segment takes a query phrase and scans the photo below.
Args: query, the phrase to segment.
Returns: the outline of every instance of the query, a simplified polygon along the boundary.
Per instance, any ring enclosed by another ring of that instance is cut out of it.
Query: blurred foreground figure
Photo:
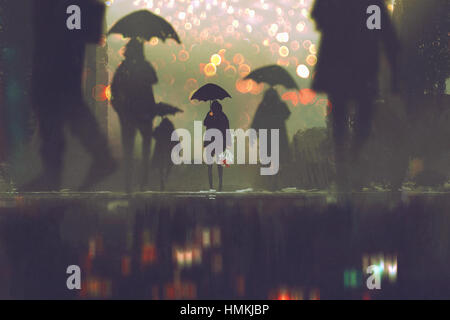
[[[80,189],[84,190],[89,189],[102,179],[115,171],[116,164],[112,157],[108,148],[107,139],[100,130],[96,120],[83,99],[82,88],[82,76],[84,60],[85,48],[88,43],[95,43],[100,39],[102,22],[104,11],[103,5],[94,0],[77,0],[73,1],[59,0],[40,0],[33,2],[33,21],[35,33],[34,37],[35,41],[32,82],[32,95],[33,107],[38,121],[41,138],[41,156],[43,164],[43,173],[36,179],[24,187],[24,190],[33,191],[59,190],[62,182],[63,158],[65,146],[64,135],[64,127],[68,125],[72,134],[78,138],[87,151],[92,157],[91,167]],[[68,30],[67,21],[70,16],[67,12],[67,8],[72,5],[78,5],[81,10],[81,29]]]
[[[393,88],[396,89],[396,72],[398,41],[386,7],[383,0],[316,0],[312,15],[316,22],[318,30],[322,32],[322,37],[317,66],[313,86],[314,90],[327,93],[332,105],[330,120],[333,135],[337,181],[338,188],[342,191],[348,191],[350,187],[348,179],[349,171],[349,161],[358,159],[360,151],[370,134],[374,108],[374,102],[378,94],[378,76],[380,61],[381,44],[385,49],[387,58],[393,71]],[[367,26],[367,22],[371,14],[367,14],[367,8],[374,5],[381,9],[381,29],[370,30]],[[355,114],[353,125],[349,126],[352,121],[349,110],[349,102],[356,102]],[[353,138],[349,135],[353,131]],[[349,140],[351,147],[347,147]]]
[[[227,141],[231,141],[229,130],[229,121],[222,109],[222,105],[218,101],[214,101],[211,105],[211,109],[206,116],[204,120],[204,125],[206,128],[206,130],[211,129],[218,129],[222,133],[223,141],[223,147],[218,154],[213,154],[213,156],[219,157],[219,155],[225,151],[227,147]],[[222,191],[223,183],[223,168],[222,164],[218,164],[219,184],[218,191]],[[208,165],[208,173],[209,183],[210,189],[213,189],[213,180],[212,169],[213,165]],[[214,138],[211,142],[207,141],[204,142],[204,147],[206,147],[214,142]]]
[[[142,137],[142,169],[140,185],[142,191],[146,187],[148,183],[150,150],[153,126],[153,121],[156,116],[156,104],[153,91],[153,85],[157,84],[158,80],[156,72],[151,64],[145,59],[144,52],[144,43],[140,40],[136,38],[132,38],[126,46],[125,55],[125,59],[119,66],[114,76],[111,88],[112,98],[112,104],[119,117],[121,127],[123,154],[125,169],[125,187],[127,192],[130,192],[132,187],[133,157],[134,143],[138,129]]]

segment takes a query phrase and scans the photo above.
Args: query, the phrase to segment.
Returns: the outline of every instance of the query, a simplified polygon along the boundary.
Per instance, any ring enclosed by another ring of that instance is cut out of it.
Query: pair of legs
[[[363,146],[366,142],[370,134],[374,107],[372,96],[362,94],[353,98],[348,96],[336,94],[329,96],[332,107],[329,121],[331,126],[334,146],[337,186],[340,190],[347,191],[350,187],[348,177],[350,172],[349,168],[350,162],[354,161],[360,158],[360,154]],[[352,127],[351,123],[351,119],[348,105],[352,100],[356,100],[356,112]]]
[[[88,107],[85,103],[80,92],[79,94],[61,94],[56,97],[52,96],[50,99],[39,97],[35,97],[35,109],[40,131],[41,139],[41,146],[40,150],[43,167],[43,174],[23,188],[30,191],[41,191],[60,190],[62,181],[63,161],[65,148],[64,127],[67,125],[74,136],[78,138],[81,143],[86,150],[92,157],[92,162],[87,175],[79,189],[82,190],[88,190],[101,180],[116,170],[116,162],[111,156],[106,137],[101,131],[95,118]]]
[[[122,143],[124,164],[125,164],[125,188],[126,192],[131,192],[132,186],[133,158],[133,153],[135,139],[138,129],[142,137],[142,169],[140,183],[140,189],[143,190],[148,185],[149,167],[150,153],[152,134],[152,127],[151,122],[141,125],[140,125],[133,119],[131,117],[120,114],[119,115],[121,126]]]
[[[222,191],[223,183],[223,166],[219,165],[217,165],[218,169],[219,183],[218,191]],[[213,172],[212,174],[213,169],[213,165],[208,165],[208,173],[209,183],[210,189],[213,189]]]

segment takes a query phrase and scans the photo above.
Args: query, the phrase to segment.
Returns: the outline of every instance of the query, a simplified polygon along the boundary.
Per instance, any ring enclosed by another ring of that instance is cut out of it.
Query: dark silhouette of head
[[[127,43],[126,47],[125,54],[124,53],[126,59],[130,59],[137,60],[144,59],[144,51],[143,42],[137,38],[133,38]]]
[[[161,122],[159,126],[160,127],[162,128],[169,129],[173,128],[173,124],[172,123],[168,118],[164,117]]]
[[[216,100],[212,103],[211,107],[211,111],[214,113],[221,113],[222,111],[222,105]]]
[[[263,99],[267,101],[274,101],[279,100],[279,95],[277,91],[272,87],[265,91],[264,97]]]

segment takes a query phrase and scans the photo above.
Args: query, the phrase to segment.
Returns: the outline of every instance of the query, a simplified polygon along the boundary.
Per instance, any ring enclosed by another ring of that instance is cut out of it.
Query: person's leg
[[[334,149],[336,173],[336,181],[339,191],[347,191],[348,187],[348,172],[347,167],[348,163],[348,148],[346,147],[348,138],[349,124],[347,102],[343,97],[337,96],[330,96],[330,100],[332,107],[329,120],[331,126]]]
[[[164,191],[165,185],[164,186],[165,178],[165,169],[161,169],[159,175],[160,173],[160,190],[163,191]]]
[[[374,110],[374,100],[366,95],[359,97],[357,101],[356,116],[354,131],[354,139],[352,149],[353,157],[358,158],[361,151],[364,145],[367,141],[370,135],[372,126],[372,121]]]
[[[362,95],[357,99],[356,114],[355,119],[353,140],[351,150],[351,155],[353,170],[352,187],[357,190],[361,190],[366,185],[370,183],[368,175],[370,168],[370,164],[367,158],[363,155],[362,151],[364,146],[367,142],[371,133],[374,104],[373,99],[368,97],[368,95]]]
[[[92,163],[84,181],[80,187],[80,190],[88,190],[103,179],[114,172],[117,167],[117,163],[113,158],[109,149],[107,138],[100,129],[94,116],[80,96],[76,97],[72,97],[72,103],[67,106],[67,115],[66,120],[70,126],[71,131],[74,136],[78,138],[81,143],[86,150],[92,157]]]
[[[151,144],[152,132],[152,128],[145,128],[140,130],[142,137],[142,163],[141,167],[142,167],[140,186],[141,191],[143,191],[145,187],[149,186],[148,185],[149,169],[150,154]]]
[[[218,170],[219,180],[219,184],[218,191],[222,191],[223,183],[223,167],[222,165],[218,165]]]
[[[58,116],[58,112],[51,114],[39,110],[36,114],[39,125],[39,129],[41,140],[40,152],[42,163],[42,173],[36,178],[21,188],[24,191],[58,191],[61,187],[62,181],[63,159],[65,145],[63,127],[64,129],[64,123],[62,118]]]
[[[212,165],[208,165],[208,176],[210,189],[213,189],[213,183],[212,168],[213,166]]]
[[[123,116],[119,116],[121,127],[122,148],[123,152],[124,172],[125,189],[127,193],[131,192],[132,186],[132,176],[134,164],[133,159],[134,141],[136,133],[136,129],[133,123],[124,117]]]

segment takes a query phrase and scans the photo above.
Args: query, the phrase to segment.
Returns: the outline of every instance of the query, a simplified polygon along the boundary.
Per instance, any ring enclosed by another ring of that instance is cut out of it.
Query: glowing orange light
[[[281,46],[279,50],[279,55],[282,57],[287,57],[289,54],[289,49],[285,46]]]
[[[236,65],[240,65],[240,64],[244,63],[245,60],[243,55],[239,53],[237,54],[235,54],[234,58],[233,56],[233,61]]]
[[[246,80],[240,79],[236,81],[236,88],[238,92],[243,93],[248,93],[252,90],[253,82],[252,80]]]
[[[110,101],[112,97],[111,89],[111,85],[107,85],[109,86],[106,86],[105,91],[105,95],[108,101]]]
[[[297,106],[299,102],[299,96],[297,92],[295,91],[289,91],[291,92],[287,92],[282,95],[282,99],[285,101],[291,101],[294,106]]]
[[[187,61],[189,58],[189,52],[185,50],[181,50],[178,55],[178,59],[183,62]]]
[[[277,60],[277,64],[281,66],[288,67],[290,63],[289,61],[290,60],[285,58],[281,58]]]
[[[112,99],[111,98],[111,93],[110,88],[109,86],[101,85],[97,85],[93,87],[92,91],[92,95],[95,100],[100,102],[104,101]]]
[[[153,37],[152,39],[151,37],[150,44],[150,45],[155,46],[159,43],[159,39],[157,37]]]
[[[156,249],[154,245],[152,244],[146,244],[142,246],[141,259],[141,261],[142,265],[146,265],[150,264],[155,261],[156,257]]]
[[[264,84],[262,83],[259,84],[255,82],[253,82],[251,91],[250,92],[251,94],[256,95],[260,94],[263,90],[264,88]],[[248,114],[247,115],[248,117]]]
[[[209,63],[205,65],[204,69],[204,73],[207,77],[211,77],[216,75],[217,69],[215,64],[213,63]]]
[[[250,66],[246,64],[241,64],[238,69],[239,73],[242,78],[246,77],[250,72],[251,70]]]
[[[313,90],[309,89],[302,89],[301,91],[300,89],[299,95],[300,103],[304,105],[306,105],[310,104],[314,102],[316,97],[316,93]]]
[[[316,65],[317,61],[317,57],[314,55],[309,55],[306,59],[307,65],[308,63],[311,67],[312,66]]]
[[[235,77],[235,76],[237,72],[236,68],[234,66],[228,65],[230,66],[226,67],[224,71],[226,76],[231,77]]]

